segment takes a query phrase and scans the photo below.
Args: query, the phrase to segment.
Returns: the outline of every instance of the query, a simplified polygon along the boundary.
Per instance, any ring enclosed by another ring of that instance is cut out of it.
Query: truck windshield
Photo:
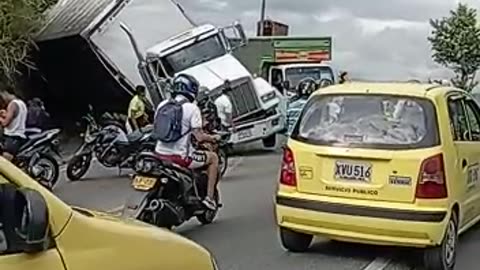
[[[296,87],[300,81],[306,78],[311,78],[317,81],[324,79],[328,79],[333,81],[333,73],[330,67],[294,67],[286,69],[285,73],[286,81],[287,79],[292,87]]]
[[[211,60],[226,54],[226,50],[218,34],[196,42],[191,45],[180,50],[172,53],[164,57],[164,65],[167,72],[172,76],[177,73],[191,67]]]

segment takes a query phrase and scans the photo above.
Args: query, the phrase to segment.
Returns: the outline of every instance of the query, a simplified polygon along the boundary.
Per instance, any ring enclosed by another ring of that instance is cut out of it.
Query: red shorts
[[[183,157],[179,155],[169,155],[155,154],[161,159],[169,161],[183,167],[191,169],[196,169],[201,168],[207,165],[207,156],[206,152],[202,151],[194,151],[190,157]]]

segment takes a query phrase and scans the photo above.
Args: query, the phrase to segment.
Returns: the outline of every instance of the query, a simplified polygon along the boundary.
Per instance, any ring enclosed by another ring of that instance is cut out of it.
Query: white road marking
[[[390,264],[391,260],[392,259],[389,259],[381,257],[378,257],[375,259],[368,265],[364,268],[361,270],[383,270]]]

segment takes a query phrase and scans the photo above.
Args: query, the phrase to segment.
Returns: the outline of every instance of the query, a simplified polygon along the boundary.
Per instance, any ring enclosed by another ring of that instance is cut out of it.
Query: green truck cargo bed
[[[332,37],[255,37],[249,39],[247,45],[236,50],[234,54],[247,68],[251,73],[263,76],[265,71],[261,69],[267,64],[275,64],[300,63],[331,61],[332,57]]]

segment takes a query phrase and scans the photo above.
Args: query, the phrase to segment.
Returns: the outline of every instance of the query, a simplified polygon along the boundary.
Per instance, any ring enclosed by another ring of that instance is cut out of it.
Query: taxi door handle
[[[463,168],[467,167],[468,164],[466,159],[463,159],[462,162],[462,168]]]

